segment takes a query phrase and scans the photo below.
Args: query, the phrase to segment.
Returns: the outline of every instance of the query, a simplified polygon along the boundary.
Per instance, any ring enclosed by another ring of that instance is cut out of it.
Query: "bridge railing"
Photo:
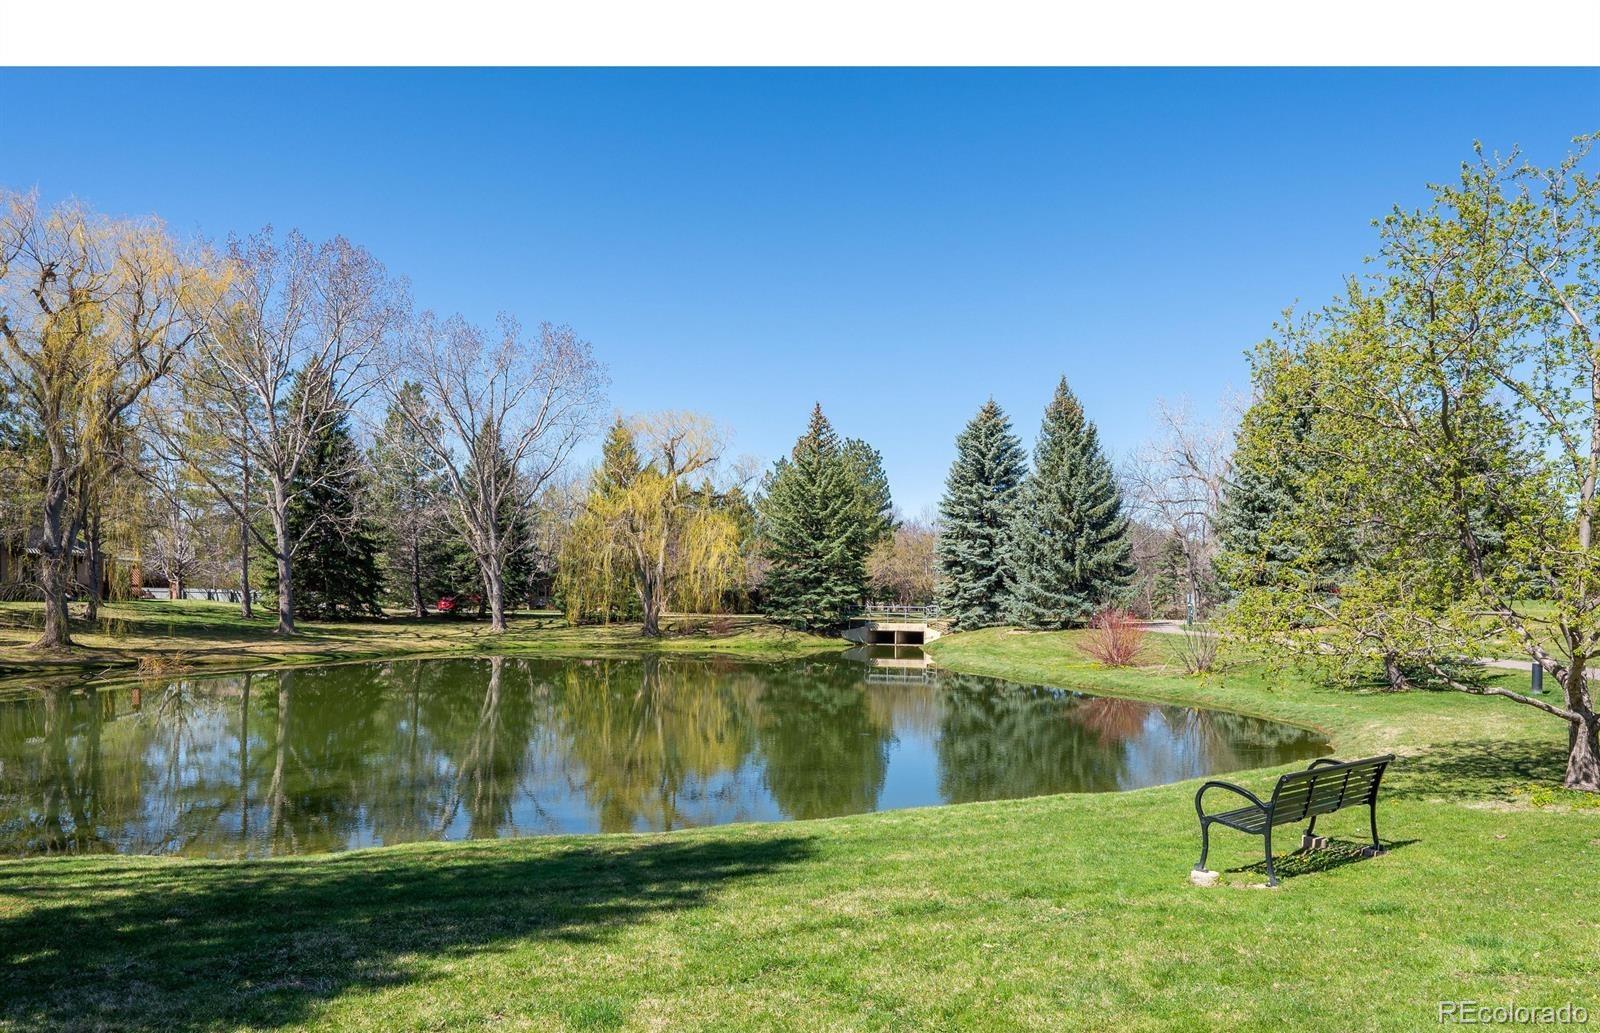
[[[912,620],[926,620],[937,619],[939,615],[939,608],[936,604],[922,606],[875,602],[867,602],[860,616],[865,617],[894,617]]]

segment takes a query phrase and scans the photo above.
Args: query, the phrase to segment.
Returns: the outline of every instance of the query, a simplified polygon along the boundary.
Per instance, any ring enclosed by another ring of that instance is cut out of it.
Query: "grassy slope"
[[[78,648],[66,656],[40,655],[27,647],[38,635],[39,603],[0,603],[0,687],[8,681],[35,682],[44,676],[76,680],[86,675],[123,674],[143,661],[213,669],[421,654],[471,653],[634,654],[644,650],[729,654],[761,659],[778,659],[837,648],[837,641],[777,628],[755,618],[730,618],[728,630],[713,633],[704,618],[677,621],[676,635],[653,643],[640,638],[636,624],[570,629],[552,613],[512,615],[507,635],[492,635],[486,621],[400,618],[361,622],[301,622],[298,636],[284,639],[273,634],[274,618],[241,619],[236,605],[198,601],[109,603],[96,625],[76,620],[72,630]]]
[[[1260,892],[1255,840],[1219,832],[1211,864],[1225,870],[1225,886],[1198,890],[1185,879],[1197,849],[1191,783],[1115,795],[1067,796],[662,835],[413,846],[243,864],[115,858],[0,863],[0,1012],[18,1027],[432,1029],[789,1028],[1389,1029],[1434,1027],[1438,999],[1557,1005],[1570,1000],[1600,1011],[1592,977],[1600,930],[1578,893],[1600,874],[1600,811],[1531,808],[1517,789],[1559,771],[1559,727],[1508,703],[1447,695],[1335,694],[1251,669],[1209,679],[1092,670],[1063,636],[989,632],[951,637],[935,647],[941,662],[963,669],[1139,696],[1210,703],[1325,727],[1342,755],[1395,747],[1409,755],[1380,811],[1389,855],[1355,862],[1350,848],[1286,862],[1283,888]],[[1365,815],[1350,813],[1326,824],[1329,835],[1359,840]],[[1264,788],[1269,771],[1240,779]]]

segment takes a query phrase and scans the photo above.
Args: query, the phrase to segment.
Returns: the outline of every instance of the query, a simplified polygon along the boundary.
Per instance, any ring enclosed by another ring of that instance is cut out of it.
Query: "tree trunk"
[[[1564,690],[1566,708],[1578,716],[1578,720],[1569,723],[1569,754],[1563,785],[1569,788],[1592,792],[1600,792],[1600,744],[1597,740],[1597,734],[1600,730],[1600,716],[1595,713],[1588,691],[1587,664],[1589,657],[1576,652],[1571,658]]]
[[[1600,717],[1590,712],[1582,714],[1582,721],[1569,724],[1569,755],[1563,785],[1572,789],[1600,793],[1600,741],[1596,734],[1600,732]]]
[[[414,616],[420,619],[427,615],[421,593],[420,572],[420,546],[414,534],[410,543],[412,604]]]
[[[253,604],[251,596],[250,573],[251,532],[249,518],[250,473],[247,457],[243,465],[240,517],[240,531],[241,537],[240,552],[241,616],[247,620],[253,619]]]
[[[32,648],[40,650],[57,650],[71,647],[67,610],[67,566],[71,558],[64,523],[68,492],[67,475],[53,464],[46,483],[43,507],[43,532],[40,544],[40,584],[45,597],[43,634],[33,644]]]
[[[500,570],[491,564],[485,563],[483,567],[485,593],[490,611],[491,629],[494,633],[504,633],[507,629],[505,614],[503,578]]]
[[[91,621],[97,620],[99,607],[103,598],[103,567],[102,514],[97,506],[88,516],[86,530],[85,543],[89,577],[86,612],[87,619]]]
[[[1401,669],[1395,653],[1385,653],[1384,660],[1385,677],[1389,687],[1389,691],[1399,691],[1411,688],[1411,684]]]
[[[641,575],[639,592],[643,615],[642,635],[654,638],[661,637],[660,619],[662,610],[661,593],[654,572],[646,571]]]
[[[277,577],[277,625],[275,629],[276,634],[288,636],[296,634],[293,596],[292,569],[290,558],[280,550],[275,556]]]
[[[275,634],[287,636],[296,634],[293,594],[291,550],[287,522],[287,496],[282,485],[274,483],[272,497],[272,517],[275,545],[274,554],[277,578],[277,623]]]

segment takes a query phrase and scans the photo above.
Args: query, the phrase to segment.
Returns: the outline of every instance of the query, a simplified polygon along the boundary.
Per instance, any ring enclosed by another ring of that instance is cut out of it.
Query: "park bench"
[[[1268,802],[1239,786],[1224,781],[1208,781],[1196,792],[1195,805],[1202,831],[1202,852],[1194,870],[1204,872],[1209,845],[1209,829],[1214,823],[1263,838],[1269,887],[1278,883],[1273,864],[1272,831],[1275,826],[1294,824],[1310,819],[1300,848],[1308,849],[1318,842],[1315,836],[1316,817],[1349,807],[1366,806],[1370,808],[1372,845],[1366,852],[1373,855],[1383,852],[1377,834],[1376,803],[1381,775],[1394,758],[1393,754],[1346,762],[1323,758],[1314,761],[1304,770],[1281,775]],[[1215,789],[1227,790],[1248,800],[1247,806],[1208,814],[1203,805],[1206,792]]]

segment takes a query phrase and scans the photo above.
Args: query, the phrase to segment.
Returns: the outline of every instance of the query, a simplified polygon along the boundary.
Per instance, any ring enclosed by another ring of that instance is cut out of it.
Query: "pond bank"
[[[684,832],[425,844],[244,863],[110,857],[0,862],[0,1029],[237,1028],[372,1030],[457,1028],[612,1029],[1385,1029],[1434,1027],[1439,1000],[1600,1009],[1592,982],[1600,925],[1571,908],[1572,889],[1600,878],[1600,811],[1533,807],[1525,787],[1560,776],[1561,730],[1556,722],[1505,702],[1443,693],[1347,694],[1248,665],[1202,680],[1159,670],[1097,671],[1073,647],[1074,635],[990,632],[948,637],[931,650],[941,664],[974,673],[1250,712],[1325,727],[1343,756],[1396,747],[1404,756],[1385,788],[1378,819],[1389,854],[1361,861],[1341,844],[1359,840],[1366,815],[1336,815],[1325,824],[1334,849],[1282,861],[1283,887],[1262,891],[1257,839],[1214,836],[1211,854],[1223,885],[1199,890],[1186,879],[1198,849],[1191,782],[1117,794],[1057,796]],[[1271,786],[1273,770],[1233,776],[1253,790]]]
[[[505,635],[491,634],[487,621],[438,617],[339,622],[303,621],[295,637],[273,635],[273,617],[242,620],[236,605],[198,601],[140,601],[107,604],[98,622],[74,621],[72,633],[79,646],[66,656],[40,655],[27,648],[37,634],[40,603],[0,603],[0,690],[14,685],[126,676],[143,670],[158,674],[175,674],[190,670],[224,671],[256,667],[409,656],[486,654],[631,656],[652,653],[727,655],[755,660],[784,659],[844,648],[842,641],[779,628],[755,616],[669,618],[666,638],[653,640],[641,637],[637,623],[570,628],[553,612],[511,614]]]

